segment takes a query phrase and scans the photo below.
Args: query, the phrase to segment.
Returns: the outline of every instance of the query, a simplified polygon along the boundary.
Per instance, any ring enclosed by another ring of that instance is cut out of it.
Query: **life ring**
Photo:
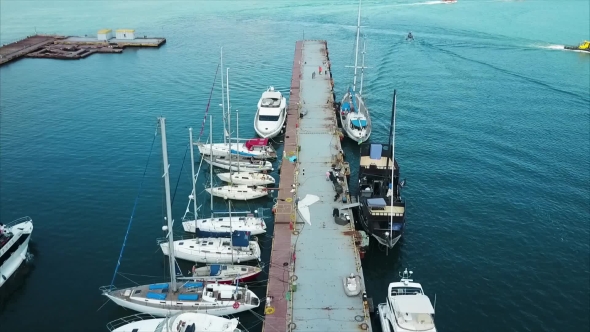
[[[270,306],[268,307],[266,307],[265,310],[265,314],[270,315],[272,315],[275,311],[274,307]]]
[[[298,280],[298,279],[297,275],[292,275],[290,279],[291,279],[291,282],[294,282]]]
[[[293,201],[294,200],[290,197],[286,198],[285,201],[289,203]]]
[[[232,307],[235,309],[238,309],[240,307],[240,303],[237,301],[235,302],[234,303]]]
[[[296,236],[300,234],[301,233],[297,230],[294,230],[293,233],[293,235],[297,235]]]
[[[367,330],[368,328],[368,324],[366,323],[362,323],[360,326],[361,329],[363,330]]]

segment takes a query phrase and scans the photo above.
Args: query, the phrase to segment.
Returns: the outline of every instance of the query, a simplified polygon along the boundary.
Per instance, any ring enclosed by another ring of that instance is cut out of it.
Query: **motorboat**
[[[386,302],[378,305],[378,310],[379,318],[383,332],[407,332],[411,331],[432,332],[436,332],[434,317],[435,310],[428,297],[424,293],[422,286],[410,279],[412,272],[405,269],[400,282],[394,282],[389,284]]]
[[[360,152],[359,175],[359,187],[357,199],[360,205],[359,214],[359,222],[367,234],[371,236],[387,248],[393,248],[402,236],[405,226],[405,203],[401,196],[401,190],[406,180],[400,181],[400,169],[394,155],[395,115],[396,94],[394,90],[394,97],[391,120],[389,144],[371,143],[365,143],[361,145]]]
[[[228,284],[232,284],[236,282],[246,282],[255,280],[262,271],[262,268],[258,266],[240,265],[217,264],[205,265],[207,266],[198,267],[194,266],[192,270],[192,277],[197,278],[206,278],[210,281],[212,279],[219,283]]]
[[[359,0],[357,28],[355,47],[355,52],[354,75],[353,84],[344,95],[340,104],[340,108],[339,117],[342,128],[345,135],[359,144],[368,140],[372,131],[371,121],[369,111],[365,103],[362,95],[364,72],[365,67],[364,62],[367,47],[363,46],[362,57],[362,65],[358,66],[359,43],[361,15],[361,5]],[[361,69],[360,85],[360,89],[356,91],[357,73],[357,69]]]
[[[258,103],[258,106],[254,122],[254,127],[257,134],[263,138],[273,138],[280,134],[283,130],[287,113],[287,103],[286,99],[281,92],[277,91],[271,86],[263,93]]]
[[[268,172],[274,170],[272,163],[267,160],[258,160],[254,158],[248,158],[236,156],[219,156],[211,158],[207,156],[202,156],[206,162],[216,167],[232,171],[241,172],[241,171],[253,173],[260,172]]]
[[[266,185],[275,184],[276,181],[275,178],[270,175],[265,173],[247,172],[227,172],[223,173],[217,173],[218,178],[225,182],[241,185]]]
[[[162,231],[166,233],[165,243],[160,244],[162,249],[169,259],[169,269],[170,281],[162,283],[143,285],[120,289],[114,286],[114,281],[120,264],[116,265],[114,276],[111,285],[100,287],[102,294],[120,306],[143,313],[162,317],[188,311],[211,314],[217,316],[231,315],[256,308],[261,304],[259,299],[249,288],[210,282],[206,276],[200,279],[193,278],[180,282],[176,257],[184,259],[194,257],[189,255],[194,245],[187,245],[186,249],[183,241],[174,241],[171,201],[169,173],[165,166],[164,179],[166,210],[166,225],[162,227]],[[162,151],[163,165],[169,165],[167,151],[165,118],[160,118],[159,123],[162,139]],[[248,234],[236,234],[236,246],[248,245]],[[202,253],[212,248],[205,241],[204,245],[200,244],[197,250]],[[224,254],[231,252],[232,247],[220,247],[216,250],[225,249]],[[255,241],[256,247],[249,250],[257,250],[256,256],[259,257],[260,249]],[[213,252],[213,255],[222,256],[221,252]],[[169,246],[174,247],[172,251],[168,250]],[[177,245],[178,251],[174,250]],[[212,239],[211,241],[223,239]],[[229,243],[234,240],[230,238]],[[124,242],[122,248],[126,247]]]
[[[456,0],[442,0],[442,2],[448,4],[455,3],[458,1]]]
[[[261,250],[259,244],[255,241],[250,241],[248,232],[235,231],[230,238],[204,238],[186,239],[174,241],[173,245],[175,256],[178,258],[198,263],[217,263],[221,264],[228,263],[237,263],[260,259]],[[165,242],[160,242],[160,247],[165,255],[169,255],[169,243]]]
[[[410,31],[407,36],[406,40],[414,40],[414,39],[413,35]]]
[[[576,46],[564,46],[564,49],[569,50],[574,50],[581,51],[590,52],[590,41],[585,41]]]
[[[225,199],[238,200],[250,200],[260,198],[268,195],[269,193],[268,189],[263,186],[237,185],[228,185],[224,186],[214,187],[204,189],[213,196],[220,197]]]
[[[204,155],[222,156],[237,155],[244,157],[249,157],[262,160],[269,159],[276,159],[277,155],[276,151],[270,143],[268,138],[256,138],[254,139],[249,139],[242,142],[220,143],[194,143],[198,148],[200,153]]]
[[[252,235],[256,235],[265,234],[267,226],[264,220],[249,213],[245,215],[238,215],[241,213],[235,213],[231,216],[217,217],[193,220],[187,220],[182,222],[183,227],[185,232],[196,233],[200,237],[218,237],[229,236],[232,231],[243,231],[248,232]]]
[[[201,313],[187,312],[182,312],[166,318],[159,318],[153,315],[139,314],[123,317],[108,323],[107,327],[110,332],[242,332],[238,329],[239,321],[237,318],[229,319]]]
[[[28,246],[33,229],[33,221],[29,216],[17,219],[6,224],[0,223],[0,287],[7,281],[27,258],[28,250]]]
[[[348,296],[355,296],[359,295],[362,289],[362,286],[360,276],[353,273],[352,273],[348,276],[343,278],[343,283],[345,294]]]

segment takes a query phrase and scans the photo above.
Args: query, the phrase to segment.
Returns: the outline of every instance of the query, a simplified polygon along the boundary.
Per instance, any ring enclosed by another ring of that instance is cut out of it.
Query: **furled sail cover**
[[[309,206],[319,201],[320,199],[319,197],[315,195],[307,194],[303,199],[298,202],[298,210],[300,217],[304,219],[304,221],[311,225],[311,214],[310,216]]]

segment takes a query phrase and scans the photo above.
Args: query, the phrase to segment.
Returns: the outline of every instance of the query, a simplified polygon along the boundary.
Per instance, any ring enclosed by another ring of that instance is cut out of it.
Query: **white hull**
[[[186,312],[165,318],[157,318],[152,315],[138,314],[121,318],[109,323],[106,327],[112,332],[169,332],[188,331],[188,326],[194,325],[194,332],[234,332],[238,331],[239,319],[229,319],[201,313]]]
[[[260,137],[267,138],[273,138],[281,134],[283,130],[285,123],[286,118],[286,114],[283,114],[281,119],[275,122],[265,121],[259,121],[255,120],[254,128],[256,132]]]
[[[210,155],[217,156],[221,156],[238,155],[244,157],[252,157],[258,159],[271,159],[276,158],[276,153],[272,147],[268,146],[254,148],[251,150],[246,147],[244,143],[240,143],[233,142],[231,145],[231,153],[229,144],[223,143],[215,143],[211,144],[193,143],[198,146],[199,152],[203,155],[209,156]]]
[[[388,320],[389,314],[389,310],[386,303],[382,303],[378,305],[378,311],[379,319],[381,326],[381,330],[384,332],[394,332],[391,328],[391,326]]]
[[[279,135],[283,130],[286,118],[287,103],[286,99],[279,91],[275,91],[274,87],[270,87],[264,92],[263,92],[257,106],[257,110],[254,121],[254,127],[257,134],[263,138],[273,138]]]
[[[232,171],[262,172],[265,171],[273,171],[272,163],[268,162],[270,161],[257,160],[253,162],[247,161],[236,161],[232,160],[230,165],[229,159],[213,158],[213,162],[209,158],[205,157],[205,161],[213,166]]]
[[[23,222],[14,224],[5,229],[13,234],[13,237],[4,245],[0,251],[0,257],[2,254],[9,255],[7,260],[0,266],[0,287],[9,279],[20,266],[27,256],[28,246],[30,239],[30,235],[32,234],[33,226],[32,220],[29,219]],[[14,252],[10,253],[9,252],[14,246],[18,246]],[[23,242],[19,244],[21,237],[27,237]]]
[[[262,218],[250,217],[241,217],[237,216],[235,217],[231,217],[213,218],[193,220],[182,222],[183,227],[185,232],[193,233],[197,233],[197,229],[202,232],[219,233],[228,233],[231,231],[245,231],[250,232],[251,235],[258,235],[266,233],[266,224]]]
[[[357,104],[358,110],[358,114],[351,110],[348,112],[340,111],[339,115],[344,133],[349,138],[359,143],[367,141],[371,135],[372,129],[369,112],[364,103],[364,101],[360,95],[356,94],[355,97],[355,104]],[[361,127],[355,126],[351,123],[351,118],[356,121],[360,121],[359,119],[366,121],[366,126]],[[350,94],[348,91],[343,98],[341,104],[342,106],[346,103],[352,104],[350,100]]]
[[[260,248],[257,242],[253,241],[249,241],[249,247],[233,247],[233,251],[229,243],[230,239],[214,238],[207,238],[203,239],[191,239],[174,241],[174,257],[198,263],[218,263],[222,264],[237,263],[248,261],[256,260],[260,258]],[[168,245],[167,241],[160,244],[162,250],[165,255],[169,255]],[[202,246],[202,242],[213,243],[212,245]],[[227,242],[227,245],[219,245],[220,242]]]
[[[232,173],[229,172],[225,173],[217,173],[218,178],[225,182],[241,185],[264,185],[275,184],[276,180],[271,176],[267,174],[258,173],[250,172],[234,172]]]
[[[237,200],[250,200],[260,198],[268,195],[268,190],[264,187],[258,186],[236,185],[229,185],[225,186],[211,188],[207,188],[206,191],[212,195],[218,197],[226,199]]]

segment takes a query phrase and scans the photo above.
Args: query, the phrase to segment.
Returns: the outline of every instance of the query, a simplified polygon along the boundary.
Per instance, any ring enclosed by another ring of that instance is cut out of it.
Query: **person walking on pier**
[[[312,79],[316,78],[315,77],[315,70],[312,74]]]
[[[319,67],[319,72],[320,76],[322,72],[322,68],[320,65]]]

